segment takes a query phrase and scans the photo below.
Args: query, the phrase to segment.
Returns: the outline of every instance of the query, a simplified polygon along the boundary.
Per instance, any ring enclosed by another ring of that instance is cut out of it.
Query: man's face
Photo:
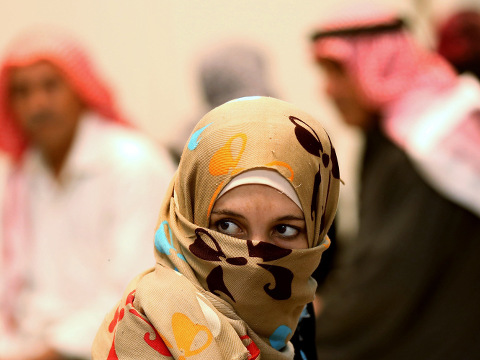
[[[72,141],[80,115],[83,109],[81,101],[56,67],[50,63],[43,61],[31,65],[12,69],[10,73],[10,104],[15,118],[29,140],[43,151],[64,151]]]
[[[372,109],[368,108],[362,98],[361,93],[351,76],[348,75],[346,69],[339,63],[333,60],[323,59],[318,62],[325,75],[326,83],[325,90],[327,94],[333,101],[347,124],[364,128],[368,127],[372,119],[374,112]]]

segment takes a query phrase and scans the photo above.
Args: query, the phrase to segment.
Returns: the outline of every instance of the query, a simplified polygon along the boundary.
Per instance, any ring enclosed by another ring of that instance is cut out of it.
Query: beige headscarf
[[[210,111],[197,125],[183,153],[179,168],[162,205],[155,242],[157,264],[155,268],[137,277],[130,285],[118,307],[107,316],[96,337],[92,353],[94,359],[259,359],[292,359],[294,350],[289,340],[293,334],[303,307],[314,298],[316,283],[311,275],[318,265],[323,251],[330,245],[326,233],[335,216],[339,187],[339,173],[335,151],[326,132],[312,117],[286,102],[267,97],[251,97],[231,101]],[[253,169],[269,169],[277,172],[292,185],[304,210],[308,240],[308,249],[286,249],[264,242],[239,239],[208,229],[211,209],[222,190],[235,176]]]

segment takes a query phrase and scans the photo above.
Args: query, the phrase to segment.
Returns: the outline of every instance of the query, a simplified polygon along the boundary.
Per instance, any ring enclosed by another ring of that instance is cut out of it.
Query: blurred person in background
[[[312,37],[312,54],[326,76],[326,91],[337,107],[345,122],[362,129],[366,138],[361,174],[359,229],[357,237],[346,250],[345,261],[330,277],[322,290],[323,308],[317,320],[317,350],[320,359],[472,359],[480,357],[480,154],[480,86],[473,77],[459,77],[444,59],[418,45],[396,14],[386,9],[364,3],[359,6],[353,5],[317,28]]]
[[[158,204],[173,173],[173,164],[167,152],[155,144],[129,124],[116,105],[112,93],[93,67],[85,51],[76,41],[57,29],[36,29],[17,38],[6,52],[0,68],[0,149],[10,156],[10,167],[4,190],[0,228],[0,359],[58,359],[89,358],[91,345],[99,322],[126,284],[124,280],[144,268],[153,258],[153,249],[148,239],[153,236]]]
[[[438,40],[437,49],[440,54],[448,60],[458,73],[471,73],[480,79],[480,11],[473,9],[462,9],[454,12],[441,22],[437,29],[437,34]]]
[[[203,105],[200,115],[187,122],[185,127],[179,129],[179,134],[173,137],[170,145],[171,153],[178,162],[192,129],[203,115],[212,109],[230,100],[247,96],[275,96],[269,83],[267,62],[265,54],[260,47],[244,42],[232,41],[214,48],[201,57],[197,69],[198,82]]]

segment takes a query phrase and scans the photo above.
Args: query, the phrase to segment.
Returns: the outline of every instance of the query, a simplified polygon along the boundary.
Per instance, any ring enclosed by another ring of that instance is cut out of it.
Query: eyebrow
[[[211,215],[215,214],[216,215],[225,215],[237,217],[244,219],[246,218],[244,216],[237,213],[233,211],[229,210],[215,210],[211,212]]]
[[[224,215],[238,217],[244,219],[246,218],[242,215],[237,213],[231,210],[219,210],[215,211],[211,211],[213,212],[210,214],[220,215]],[[300,217],[292,215],[286,215],[275,219],[274,222],[290,220],[295,221],[305,221],[304,217]]]
[[[288,215],[281,217],[275,220],[277,221],[290,220],[302,221],[305,221],[304,217],[300,217],[292,215]]]

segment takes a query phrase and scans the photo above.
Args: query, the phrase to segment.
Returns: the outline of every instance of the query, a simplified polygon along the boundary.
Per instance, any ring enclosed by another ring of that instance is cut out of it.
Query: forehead
[[[270,186],[261,184],[244,184],[227,191],[227,192],[218,198],[214,205],[214,208],[230,208],[240,210],[250,210],[253,208],[258,210],[265,211],[269,214],[275,213],[274,214],[287,212],[298,214],[303,217],[303,212],[294,201],[291,200],[288,196],[276,189]]]
[[[61,74],[58,68],[49,62],[45,61],[40,61],[29,65],[19,67],[15,67],[11,68],[10,73],[10,83],[14,84],[17,83],[26,83],[43,81],[47,79],[56,79],[61,78]]]

